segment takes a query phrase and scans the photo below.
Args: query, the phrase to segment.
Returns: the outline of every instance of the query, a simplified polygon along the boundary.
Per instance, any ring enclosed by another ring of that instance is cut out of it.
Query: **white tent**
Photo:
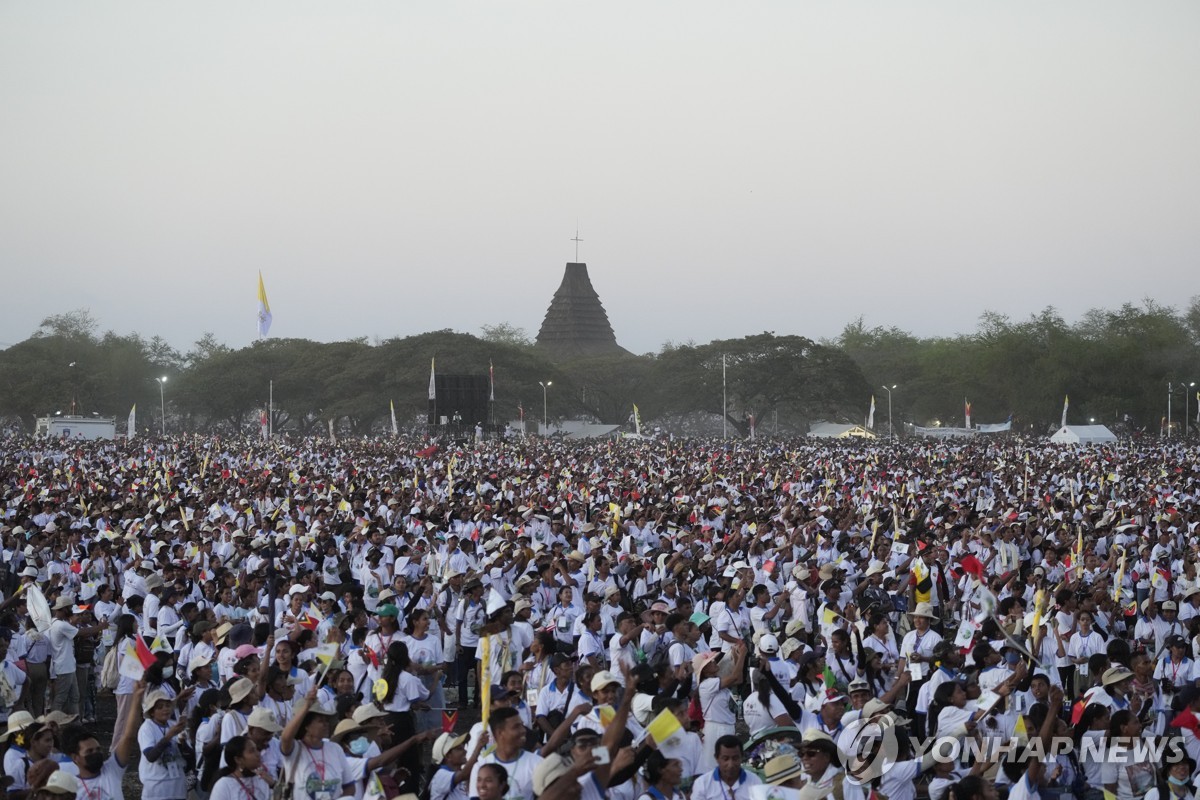
[[[864,438],[876,438],[876,434],[861,425],[820,422],[812,425],[808,435],[815,438],[849,438],[853,437]]]
[[[1050,442],[1058,444],[1103,444],[1115,442],[1118,438],[1104,425],[1068,425],[1062,427],[1050,437]]]

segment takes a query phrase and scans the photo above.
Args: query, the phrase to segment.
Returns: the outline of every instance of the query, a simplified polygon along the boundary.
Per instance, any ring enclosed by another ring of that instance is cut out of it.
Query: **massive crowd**
[[[162,441],[64,442],[13,438],[0,442],[0,657],[0,717],[8,795],[16,800],[124,800],[123,776],[135,763],[143,800],[251,800],[595,798],[726,800],[773,797],[985,800],[1072,797],[1076,800],[1162,800],[1193,795],[1200,752],[1200,594],[1196,450],[1159,442],[1065,449],[1021,439],[884,443],[652,441],[441,443],[414,439],[261,442],[183,437]],[[940,756],[919,743],[935,737],[956,742],[1017,742],[1016,750]],[[98,700],[112,692],[117,713],[111,735],[98,724]],[[1136,744],[1166,743],[1161,759],[1143,758]],[[1062,739],[1077,747],[1041,756],[1036,747]]]

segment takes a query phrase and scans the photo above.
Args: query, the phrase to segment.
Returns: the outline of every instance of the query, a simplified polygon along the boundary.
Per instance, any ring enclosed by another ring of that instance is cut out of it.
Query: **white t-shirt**
[[[699,688],[700,701],[705,720],[727,725],[736,725],[736,720],[734,713],[729,707],[731,696],[728,688],[722,687],[720,677],[712,677],[701,681]]]
[[[354,776],[341,747],[329,741],[323,741],[321,748],[310,748],[301,742],[294,742],[291,754],[285,757],[294,786],[292,800],[334,800],[344,795],[343,785],[354,783]]]
[[[402,713],[410,710],[413,703],[429,699],[430,692],[418,678],[410,672],[402,671],[398,676],[396,688],[392,698],[384,703],[384,709],[390,712]]]
[[[51,652],[52,675],[63,676],[73,674],[76,670],[76,661],[74,653],[74,640],[79,630],[64,619],[55,619],[51,624],[48,632]]]
[[[271,793],[271,789],[261,777],[255,776],[249,778],[243,777],[224,776],[217,780],[211,791],[209,800],[269,800]]]
[[[125,770],[119,764],[114,753],[105,761],[99,774],[91,779],[76,775],[79,786],[77,793],[77,800],[124,800],[122,781]]]
[[[139,777],[142,784],[142,797],[146,800],[185,800],[188,793],[184,759],[177,745],[174,741],[165,748],[157,761],[151,762],[145,755],[146,751],[154,747],[165,735],[167,729],[151,720],[145,720],[138,732],[138,745],[142,755],[139,762]]]
[[[746,723],[752,736],[767,728],[775,726],[775,717],[788,714],[787,710],[779,699],[773,692],[769,694],[768,703],[764,705],[757,692],[753,692],[745,701],[743,709]]]
[[[453,781],[456,771],[442,764],[434,774],[429,784],[430,800],[467,800],[466,783]]]
[[[480,767],[486,764],[498,764],[504,767],[508,774],[509,789],[503,800],[527,800],[534,797],[533,786],[533,774],[536,767],[542,760],[541,756],[530,752],[523,752],[515,761],[507,762],[500,759],[494,751],[486,755],[479,757],[471,773],[467,789],[470,799],[477,800],[478,793],[476,788]]]

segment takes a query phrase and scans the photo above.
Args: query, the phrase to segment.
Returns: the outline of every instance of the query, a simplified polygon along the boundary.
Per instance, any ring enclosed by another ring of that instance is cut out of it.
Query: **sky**
[[[257,278],[261,269],[274,317],[271,335],[331,341],[363,336],[387,338],[446,328],[478,334],[481,325],[508,322],[535,335],[580,234],[580,250],[621,345],[635,352],[657,351],[664,342],[707,341],[768,331],[824,339],[855,319],[929,336],[971,332],[986,309],[1022,318],[1053,304],[1069,322],[1091,309],[1149,298],[1180,308],[1193,293],[1200,239],[1200,2],[1081,0],[776,2],[505,0],[494,2],[395,0],[173,3],[10,0],[0,5],[0,268],[7,303],[0,317],[0,347],[24,340],[47,315],[88,307],[104,329],[162,336],[184,351],[207,331],[234,347],[254,339]]]

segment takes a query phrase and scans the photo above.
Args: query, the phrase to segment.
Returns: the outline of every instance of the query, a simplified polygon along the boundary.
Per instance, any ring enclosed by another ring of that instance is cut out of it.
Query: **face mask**
[[[174,667],[168,667],[163,668],[162,672],[164,679],[170,679],[174,674]]]
[[[1182,787],[1187,785],[1187,779],[1177,777],[1171,774],[1168,778],[1169,783],[1174,786],[1178,786]]]
[[[84,757],[85,766],[88,771],[92,773],[98,773],[102,771],[106,758],[106,754],[100,751],[90,753]]]
[[[362,756],[367,752],[369,745],[369,740],[364,737],[358,737],[350,742],[349,747],[352,754],[356,756]]]
[[[1014,664],[1018,662],[1020,658],[1020,654],[1015,652],[1009,651],[1005,653],[1005,661],[1009,664]]]

